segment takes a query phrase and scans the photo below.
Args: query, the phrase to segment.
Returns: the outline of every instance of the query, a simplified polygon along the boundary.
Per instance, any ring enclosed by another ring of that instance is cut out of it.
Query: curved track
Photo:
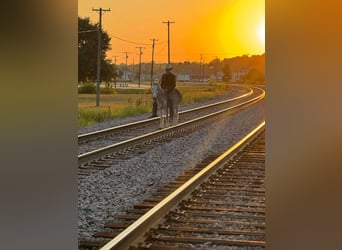
[[[127,124],[108,128],[97,131],[84,134],[78,136],[79,144],[79,154],[83,154],[94,150],[137,137],[144,134],[158,130],[160,124],[159,118],[154,118],[150,119],[146,119]],[[250,88],[240,88],[238,90],[239,95],[226,100],[195,108],[182,111],[179,116],[179,123],[183,123],[199,117],[207,115],[232,106],[256,95],[259,90],[254,91]]]
[[[120,216],[121,222],[107,222],[105,231],[94,234],[94,241],[81,241],[79,245],[80,249],[91,249],[92,247],[104,249],[225,249],[263,249],[265,245],[265,188],[264,184],[265,172],[265,151],[264,130],[265,124],[264,122],[220,156],[212,156],[165,187],[152,197],[141,204],[136,204],[132,210]]]
[[[248,94],[248,98],[239,99],[238,104],[230,105],[227,107],[220,107],[219,110],[214,112],[211,110],[209,114],[183,122],[175,126],[160,130],[147,131],[144,129],[137,134],[134,134],[133,138],[128,139],[88,152],[82,154],[78,156],[79,170],[79,176],[89,175],[93,172],[109,167],[115,162],[126,159],[134,154],[140,154],[159,143],[162,143],[175,137],[181,136],[199,128],[199,127],[204,126],[209,122],[224,118],[235,112],[263,99],[265,95],[264,91],[258,88],[254,88],[252,95]],[[222,102],[213,106],[216,107],[222,105]],[[152,122],[150,121],[143,121],[139,123]],[[130,127],[135,125],[129,124]],[[118,129],[122,130],[122,126]],[[208,107],[203,108],[207,109]]]

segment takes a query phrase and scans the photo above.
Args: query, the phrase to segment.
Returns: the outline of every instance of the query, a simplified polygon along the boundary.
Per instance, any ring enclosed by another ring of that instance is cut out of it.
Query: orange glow
[[[91,9],[96,8],[110,8],[111,12],[106,12],[102,17],[103,28],[111,38],[112,51],[107,53],[108,58],[117,57],[117,63],[125,62],[124,51],[129,52],[128,64],[132,64],[133,60],[137,63],[139,59],[137,46],[143,46],[142,62],[151,62],[152,50],[152,38],[157,39],[154,57],[158,63],[166,62],[168,50],[167,43],[167,25],[161,22],[169,20],[175,22],[170,27],[170,42],[171,62],[199,61],[202,53],[204,62],[208,62],[217,57],[221,59],[247,54],[252,55],[259,55],[265,53],[264,28],[265,0],[214,0],[210,1],[204,0],[181,0],[165,1],[159,0],[143,1],[139,0],[123,1],[101,0],[96,1],[96,6],[93,1],[83,0],[78,0],[79,17],[90,17],[91,22],[98,23],[99,14]]]

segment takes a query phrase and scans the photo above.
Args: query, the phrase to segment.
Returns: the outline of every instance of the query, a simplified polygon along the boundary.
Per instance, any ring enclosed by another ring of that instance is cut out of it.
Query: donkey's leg
[[[170,122],[169,115],[169,104],[167,101],[165,112],[165,126],[168,127]]]
[[[160,108],[160,128],[159,126],[160,129],[164,128],[164,117],[163,110],[164,109]]]
[[[175,125],[175,120],[174,111],[174,107],[171,111],[170,109],[170,114],[173,114],[171,115],[170,116],[171,124],[172,126]]]
[[[178,111],[178,107],[177,105],[174,109],[174,117],[173,121],[174,125],[177,125],[178,123],[179,116]]]
[[[173,126],[174,124],[174,117],[175,119],[174,115],[175,111],[174,113],[174,107],[171,99],[170,102],[170,121],[172,124]]]

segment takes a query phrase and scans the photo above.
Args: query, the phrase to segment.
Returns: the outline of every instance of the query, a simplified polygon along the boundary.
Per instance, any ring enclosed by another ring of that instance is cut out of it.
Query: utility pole
[[[139,48],[140,52],[139,53],[139,74],[138,85],[140,89],[141,74],[141,56],[143,53],[142,52],[142,48],[145,48],[143,47],[137,47],[135,48]]]
[[[126,61],[126,66],[124,76],[125,74],[124,79],[124,86],[128,86],[127,83],[127,71],[128,71],[127,67],[128,53],[129,52],[122,52],[125,53]]]
[[[151,87],[152,89],[153,81],[153,73],[154,57],[154,53],[155,41],[159,41],[153,38],[152,40],[151,38],[152,42],[152,55],[151,70]]]
[[[101,50],[102,24],[102,12],[109,11],[111,10],[109,9],[104,9],[101,8],[97,9],[91,9],[94,11],[98,11],[99,13],[99,18],[98,37],[98,47],[97,66],[97,76],[96,93],[96,106],[99,106],[100,83],[101,62]]]
[[[116,65],[117,59],[118,56],[113,56],[114,58],[114,65]]]
[[[132,64],[132,83],[136,82],[135,81],[135,62],[134,61],[135,55],[133,55],[132,60],[133,61]]]
[[[205,78],[204,80],[205,74],[205,59],[203,59],[202,70],[203,73],[202,74],[201,79],[202,77],[202,82],[204,82]]]
[[[117,64],[116,66],[117,58],[119,56],[113,56],[114,58],[115,71],[114,82],[115,89],[117,86],[117,73],[118,75],[117,68]]]
[[[200,56],[200,65],[199,78],[199,82],[201,82],[202,66],[202,58],[203,54],[200,54],[201,58]]]
[[[166,23],[168,27],[168,64],[170,64],[170,24],[175,23],[172,21],[173,22],[167,21],[164,22],[164,21],[161,23]]]

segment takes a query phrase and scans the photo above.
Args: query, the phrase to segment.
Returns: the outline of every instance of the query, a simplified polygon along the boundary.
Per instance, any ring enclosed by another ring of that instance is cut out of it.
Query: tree
[[[215,80],[218,81],[218,73],[220,70],[220,61],[217,57],[216,59],[213,59],[209,64],[209,69],[212,70],[213,73],[215,77]]]
[[[265,79],[264,73],[259,70],[255,68],[252,68],[248,73],[246,77],[247,80],[252,83],[262,83],[266,80]]]
[[[226,64],[224,64],[222,68],[223,76],[222,80],[228,83],[231,80],[232,76],[232,75],[231,71],[230,66],[227,62]]]
[[[83,18],[78,17],[78,81],[95,81],[97,76],[97,64],[98,42],[98,24],[91,24],[89,17]],[[104,31],[102,31],[101,52],[101,80],[108,81],[115,76],[116,70],[109,60],[105,58],[106,52],[111,49],[110,44],[111,39],[108,34]]]

